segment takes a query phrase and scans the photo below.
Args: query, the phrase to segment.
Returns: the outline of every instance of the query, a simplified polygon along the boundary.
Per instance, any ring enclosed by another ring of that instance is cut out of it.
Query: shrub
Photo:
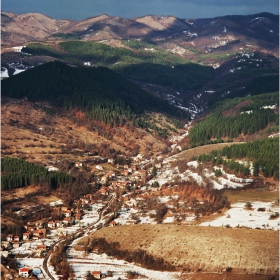
[[[252,207],[252,206],[251,202],[246,202],[245,207],[247,209],[251,209]]]

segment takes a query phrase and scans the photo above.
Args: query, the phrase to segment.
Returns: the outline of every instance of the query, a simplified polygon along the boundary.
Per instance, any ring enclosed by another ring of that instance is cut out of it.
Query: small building
[[[31,235],[30,232],[27,232],[23,233],[23,240],[29,240]]]
[[[75,215],[75,220],[81,220],[82,215],[78,213],[76,214]]]
[[[51,221],[49,221],[48,224],[47,224],[49,228],[51,228],[55,227],[55,222]]]
[[[70,210],[66,210],[65,212],[64,210],[65,217],[71,217],[72,213],[72,211]]]
[[[18,241],[12,241],[13,247],[14,248],[19,248],[20,246],[20,242]]]
[[[9,251],[8,251],[2,250],[4,251],[0,251],[0,255],[6,258],[8,257],[9,253]]]
[[[14,241],[19,241],[20,240],[19,236],[14,236],[14,240],[13,238]]]
[[[7,237],[7,241],[12,241],[13,239],[13,235],[11,234],[10,233]]]
[[[92,274],[96,279],[101,279],[101,271],[92,271],[91,275]]]
[[[34,237],[43,238],[47,237],[46,236],[46,229],[44,228],[40,229],[38,229],[33,231],[33,240],[34,238]]]
[[[46,251],[46,245],[42,244],[38,244],[37,246],[36,244],[36,249],[40,250],[41,251]]]
[[[64,218],[63,223],[63,224],[67,226],[71,224],[71,219],[69,218]]]
[[[75,166],[79,168],[82,167],[82,163],[81,162],[77,162],[76,161]]]
[[[26,267],[22,267],[24,268],[20,268],[19,271],[19,276],[21,277],[28,278],[30,274],[31,271],[30,268]]]
[[[116,221],[114,220],[110,222],[110,226],[112,227],[117,225]]]
[[[56,227],[60,227],[61,226],[61,222],[59,220],[55,220],[55,225]]]

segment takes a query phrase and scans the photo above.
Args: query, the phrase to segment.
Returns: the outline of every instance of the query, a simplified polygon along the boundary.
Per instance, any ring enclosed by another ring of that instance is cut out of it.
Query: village
[[[143,169],[138,169],[137,164],[134,164],[114,167],[114,161],[108,158],[108,162],[94,165],[91,171],[95,175],[96,179],[101,187],[93,194],[89,194],[83,195],[80,199],[74,200],[72,207],[66,207],[61,199],[50,202],[49,206],[63,218],[54,220],[50,217],[46,219],[31,223],[29,222],[24,226],[25,231],[21,236],[11,233],[6,236],[1,242],[1,256],[6,259],[33,258],[43,259],[51,248],[59,239],[64,238],[78,231],[80,236],[87,234],[94,229],[98,229],[104,226],[113,226],[118,224],[112,217],[109,209],[105,214],[105,219],[94,227],[90,225],[95,225],[102,210],[116,195],[118,203],[117,206],[113,206],[113,211],[116,217],[116,211],[129,214],[130,208],[121,208],[122,204],[125,203],[127,207],[131,207],[132,211],[137,212],[137,208],[132,206],[137,204],[135,199],[131,199],[130,190],[139,194],[143,193],[140,188],[151,175],[147,176],[147,171]],[[33,279],[41,279],[40,274],[32,273],[32,268],[23,266],[18,269],[18,276],[25,278],[36,277]],[[123,223],[130,224],[139,223],[139,219],[128,219]],[[82,169],[85,163],[76,161],[75,165],[76,169]],[[50,171],[58,171],[59,168],[52,166],[45,167]],[[22,208],[17,214],[24,215],[29,209]],[[36,211],[39,207],[35,204],[31,209]],[[142,159],[143,155],[138,155],[137,160]]]
[[[179,182],[177,176],[181,175],[181,182],[196,178],[198,182],[202,179],[194,170],[200,165],[196,162],[189,162],[187,170],[180,173],[176,168],[169,166],[172,159],[157,163],[152,160],[146,160],[141,154],[133,159],[131,164],[120,165],[115,163],[111,159],[95,165],[91,168],[100,187],[96,192],[84,195],[74,201],[71,207],[66,207],[61,199],[50,202],[50,207],[60,214],[61,219],[50,218],[33,223],[28,223],[24,226],[25,232],[20,236],[11,233],[6,236],[6,240],[2,239],[1,244],[1,258],[16,260],[19,265],[17,276],[32,279],[49,279],[43,268],[43,261],[52,247],[59,241],[73,235],[77,238],[88,235],[94,231],[107,226],[117,226],[139,224],[174,223],[178,224],[183,223],[191,225],[196,224],[204,226],[222,226],[235,227],[243,226],[247,227],[279,230],[279,225],[277,212],[278,206],[272,202],[261,203],[263,211],[258,211],[258,202],[253,202],[253,208],[250,213],[244,207],[244,203],[236,206],[243,214],[238,213],[224,214],[225,219],[221,222],[203,222],[198,219],[204,215],[199,211],[205,208],[207,201],[200,198],[184,201],[182,194],[173,187],[173,191],[168,191],[168,184]],[[231,183],[233,188],[244,186],[251,182],[228,174],[230,179],[226,180],[226,174],[224,174],[223,182],[218,189]],[[25,266],[27,259],[37,260],[38,265]],[[76,161],[75,166],[78,170],[83,168],[85,163]],[[96,270],[92,270],[95,278],[101,277],[101,270],[96,274]],[[58,171],[56,167],[48,166],[49,170]],[[233,207],[227,211],[237,210]],[[249,214],[244,217],[244,211]],[[250,227],[249,219],[252,222]],[[237,223],[234,214],[238,220]],[[244,220],[240,219],[241,215]]]

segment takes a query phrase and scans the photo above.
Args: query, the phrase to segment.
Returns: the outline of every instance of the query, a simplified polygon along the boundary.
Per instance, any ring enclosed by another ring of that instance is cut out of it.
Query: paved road
[[[78,237],[75,237],[76,234],[85,230],[89,229],[100,221],[104,212],[110,205],[115,198],[115,195],[113,195],[111,199],[105,207],[100,211],[98,219],[87,227],[83,229],[78,230],[67,237],[67,239],[73,237],[73,241]],[[56,243],[52,245],[45,258],[44,259],[43,264],[43,268],[46,273],[50,279],[55,280],[55,279],[51,274],[48,268],[48,263],[50,256],[53,252],[53,248],[58,244],[63,241],[66,240],[66,238],[60,238]]]

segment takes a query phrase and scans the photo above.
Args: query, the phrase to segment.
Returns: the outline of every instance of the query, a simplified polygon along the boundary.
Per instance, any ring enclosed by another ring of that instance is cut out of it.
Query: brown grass
[[[132,153],[136,151],[135,147],[139,147],[139,152],[148,155],[152,155],[163,150],[166,145],[152,134],[140,129],[131,129],[124,127],[120,127],[112,130],[113,140],[106,139],[94,131],[87,129],[88,121],[83,117],[77,117],[75,122],[63,115],[57,110],[52,114],[48,114],[41,109],[34,107],[34,104],[24,100],[5,99],[1,106],[1,110],[2,120],[1,124],[2,156],[7,155],[24,158],[31,161],[45,163],[51,161],[61,160],[72,161],[87,160],[92,158],[83,153],[83,147],[80,154],[74,154],[71,145],[88,146],[94,145],[98,148],[102,144],[107,144],[110,148],[123,153]],[[43,106],[48,107],[47,104],[38,103],[37,106]]]
[[[146,251],[156,257],[162,257],[167,261],[175,265],[181,270],[190,270],[195,273],[199,268],[203,272],[221,272],[228,267],[234,268],[231,273],[252,274],[277,274],[278,268],[278,249],[279,245],[278,232],[274,231],[254,230],[250,229],[202,227],[196,226],[174,225],[169,224],[167,225],[140,225],[120,226],[104,228],[93,233],[90,238],[105,238],[110,242],[120,242],[121,249],[134,250],[141,249]],[[215,279],[213,278],[192,278],[195,279]]]

